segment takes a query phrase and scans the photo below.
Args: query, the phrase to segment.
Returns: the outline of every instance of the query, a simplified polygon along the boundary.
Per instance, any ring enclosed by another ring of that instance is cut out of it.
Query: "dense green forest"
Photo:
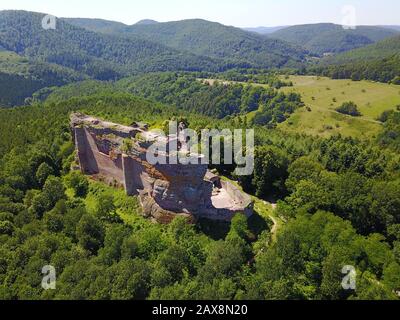
[[[115,79],[129,73],[143,71],[187,70],[191,71],[200,70],[215,70],[224,69],[225,62],[217,61],[207,57],[200,57],[190,53],[179,51],[166,47],[161,44],[150,42],[139,37],[128,39],[116,36],[103,35],[70,25],[63,20],[57,20],[57,26],[55,30],[46,30],[42,28],[42,22],[43,14],[20,11],[1,11],[0,16],[0,46],[6,49],[31,58],[37,60],[56,64],[73,69],[97,79],[104,80]]]
[[[351,79],[355,81],[364,80],[369,80],[387,83],[400,84],[399,74],[400,74],[400,54],[396,54],[387,58],[362,61],[340,65],[335,65],[327,67],[312,68],[312,70],[323,76],[328,76],[334,79]]]
[[[320,54],[328,50],[339,52],[379,40],[393,33],[379,28],[364,28],[344,34],[331,25],[298,28],[306,48],[203,20],[191,20],[169,23],[144,22],[131,26],[100,20],[78,19],[58,19],[57,30],[42,30],[41,25],[42,14],[17,11],[0,11],[0,105],[13,108],[0,108],[0,300],[92,299],[111,300],[177,299],[338,300],[399,299],[400,285],[400,106],[384,112],[376,119],[363,120],[351,96],[336,110],[329,110],[336,117],[346,115],[345,120],[371,121],[378,126],[376,135],[360,138],[333,135],[329,138],[282,131],[277,124],[288,121],[295,112],[310,112],[319,106],[305,105],[300,94],[280,88],[293,86],[285,75],[291,72],[324,74],[334,78],[367,79],[400,84],[398,37],[322,60],[315,64],[308,50]],[[143,217],[138,198],[126,196],[124,191],[89,178],[74,170],[76,155],[69,125],[69,114],[77,111],[129,126],[134,121],[147,122],[151,128],[161,128],[168,119],[184,118],[199,135],[203,128],[255,129],[255,169],[251,176],[235,176],[233,165],[210,166],[252,196],[255,202],[255,214],[248,219],[238,213],[230,223],[214,222],[203,219],[192,225],[177,217],[170,225],[156,224]],[[46,291],[41,288],[42,266],[53,265],[57,273],[57,288]],[[346,290],[342,288],[343,266],[354,266],[357,274],[356,289]],[[321,39],[323,29],[334,40],[330,48]]]
[[[166,104],[171,104],[182,110],[189,111],[221,119],[230,116],[245,115],[254,111],[255,115],[252,123],[263,125],[273,125],[284,121],[298,108],[303,106],[300,96],[293,93],[286,95],[271,88],[256,87],[238,83],[224,84],[224,81],[217,81],[212,85],[204,83],[202,79],[197,78],[195,74],[165,73],[151,73],[144,75],[122,79],[116,82],[85,81],[58,88],[46,89],[35,93],[34,99],[42,100],[46,98],[48,102],[56,102],[68,98],[106,91],[111,92],[126,92]],[[271,75],[265,78],[279,86],[285,85],[285,82],[278,80],[276,76]]]
[[[345,52],[354,49],[366,46],[382,40],[386,38],[392,37],[399,33],[396,30],[382,27],[364,26],[358,26],[354,29],[345,29],[340,25],[325,23],[313,24],[295,26],[284,28],[268,35],[268,37],[279,39],[302,46],[314,53],[319,55]]]
[[[31,98],[35,92],[43,88],[55,86],[60,86],[69,83],[79,81],[85,79],[85,77],[71,69],[66,68],[53,64],[31,61],[12,52],[6,51],[0,51],[0,105],[9,107],[17,105],[22,105],[30,102],[24,100]]]
[[[382,41],[372,45],[361,48],[322,60],[319,65],[315,65],[310,68],[311,72],[315,72],[319,74],[331,77],[335,79],[369,80],[377,81],[387,83],[400,84],[400,79],[398,78],[400,74],[400,37],[396,36]]]
[[[288,134],[256,126],[256,166],[253,176],[238,179],[244,189],[262,198],[274,194],[281,199],[276,212],[287,221],[274,242],[271,237],[269,222],[257,214],[247,222],[239,214],[229,226],[216,233],[206,222],[193,226],[178,218],[169,226],[155,225],[141,217],[137,201],[102,184],[91,182],[79,174],[70,172],[74,151],[68,127],[68,113],[78,110],[122,123],[143,120],[153,124],[184,113],[193,128],[201,128],[212,122],[218,127],[239,127],[244,125],[238,118],[218,120],[141,99],[126,93],[105,92],[85,97],[78,97],[8,110],[0,110],[2,140],[0,147],[3,157],[0,163],[1,195],[1,224],[0,296],[5,299],[296,299],[395,299],[400,286],[400,242],[398,209],[400,204],[399,154],[378,145],[337,137],[328,140]],[[45,291],[40,289],[41,267],[50,263],[57,267],[57,290]],[[341,265],[355,265],[358,274],[357,291],[344,291],[341,286]]]
[[[298,65],[302,63],[308,52],[299,46],[275,39],[269,39],[253,33],[247,32],[237,28],[222,25],[218,23],[197,19],[163,23],[141,24],[137,24],[130,26],[122,27],[113,23],[108,23],[109,28],[104,28],[104,23],[94,21],[90,19],[66,19],[70,23],[93,30],[115,35],[122,35],[126,37],[141,37],[155,43],[159,43],[172,48],[182,51],[188,51],[200,56],[205,56],[216,59],[223,59],[228,62],[229,66],[236,66],[266,68]]]

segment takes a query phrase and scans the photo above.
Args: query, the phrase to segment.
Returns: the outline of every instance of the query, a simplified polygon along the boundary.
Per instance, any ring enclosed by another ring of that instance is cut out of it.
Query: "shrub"
[[[87,195],[89,187],[89,184],[85,176],[83,176],[80,172],[74,171],[73,170],[65,179],[66,185],[74,190],[75,194],[75,196],[83,198]]]
[[[346,102],[336,109],[337,112],[348,115],[357,117],[362,115],[359,111],[357,105],[353,102],[349,101],[351,102]]]
[[[388,111],[384,111],[377,119],[379,121],[383,122],[383,123],[387,121],[389,118],[394,112],[393,110],[386,110]]]
[[[400,85],[400,76],[396,76],[395,78],[391,80],[391,84],[398,85]]]
[[[43,186],[49,176],[54,175],[54,171],[52,167],[50,167],[47,163],[43,162],[38,168],[36,172],[36,179],[39,185],[42,186]]]
[[[0,221],[0,234],[3,235],[12,235],[14,231],[14,225],[9,221]]]

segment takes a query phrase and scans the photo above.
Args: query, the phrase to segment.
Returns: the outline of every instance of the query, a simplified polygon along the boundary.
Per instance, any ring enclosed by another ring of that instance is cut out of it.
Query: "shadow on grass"
[[[252,241],[256,241],[259,236],[263,231],[267,231],[271,230],[271,227],[267,221],[261,216],[256,212],[248,219],[248,227],[251,234],[250,236],[250,240]]]
[[[228,234],[230,230],[231,222],[216,221],[202,218],[198,221],[197,226],[198,230],[214,240],[224,240]],[[262,232],[266,230],[270,230],[270,226],[265,219],[256,212],[248,219],[248,227],[250,232],[250,236],[249,238],[250,242],[255,241]]]
[[[230,228],[230,222],[218,221],[216,221],[208,219],[200,218],[197,224],[197,228],[198,230],[214,240],[224,240],[229,232]]]

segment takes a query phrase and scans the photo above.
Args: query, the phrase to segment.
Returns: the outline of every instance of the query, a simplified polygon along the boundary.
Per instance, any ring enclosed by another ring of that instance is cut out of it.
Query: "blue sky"
[[[159,21],[171,21],[194,18],[200,18],[240,27],[272,26],[289,25],[307,23],[328,22],[341,23],[343,19],[342,8],[347,5],[353,5],[356,9],[357,24],[362,25],[396,24],[400,26],[400,0],[394,0],[263,0],[133,0],[1,0],[0,9],[18,9],[49,13],[61,17],[77,17],[100,18],[124,22],[130,25],[142,19],[153,19]]]

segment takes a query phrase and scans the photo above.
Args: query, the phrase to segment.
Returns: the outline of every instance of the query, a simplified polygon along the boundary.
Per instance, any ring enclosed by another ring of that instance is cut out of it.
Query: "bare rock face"
[[[160,137],[149,132],[146,124],[136,123],[132,126],[124,126],[81,114],[72,114],[71,119],[71,126],[81,171],[85,174],[100,177],[104,181],[116,186],[123,185],[128,195],[138,195],[143,209],[143,215],[160,223],[170,223],[175,217],[180,216],[187,218],[189,222],[193,223],[200,217],[216,220],[230,221],[236,213],[241,213],[250,216],[253,212],[253,203],[250,197],[229,182],[221,182],[219,177],[210,173],[206,165],[200,164],[161,164],[153,165],[146,161],[147,150],[152,142],[142,140],[142,136],[152,137],[154,141],[174,139],[178,137]],[[187,142],[181,141],[180,145],[184,146]]]
[[[176,217],[182,217],[186,219],[190,223],[195,223],[196,219],[192,214],[188,213],[178,213],[171,211],[166,210],[160,207],[154,198],[150,196],[142,193],[139,197],[141,205],[142,205],[144,217],[151,218],[157,222],[163,224],[168,224],[172,222]]]

